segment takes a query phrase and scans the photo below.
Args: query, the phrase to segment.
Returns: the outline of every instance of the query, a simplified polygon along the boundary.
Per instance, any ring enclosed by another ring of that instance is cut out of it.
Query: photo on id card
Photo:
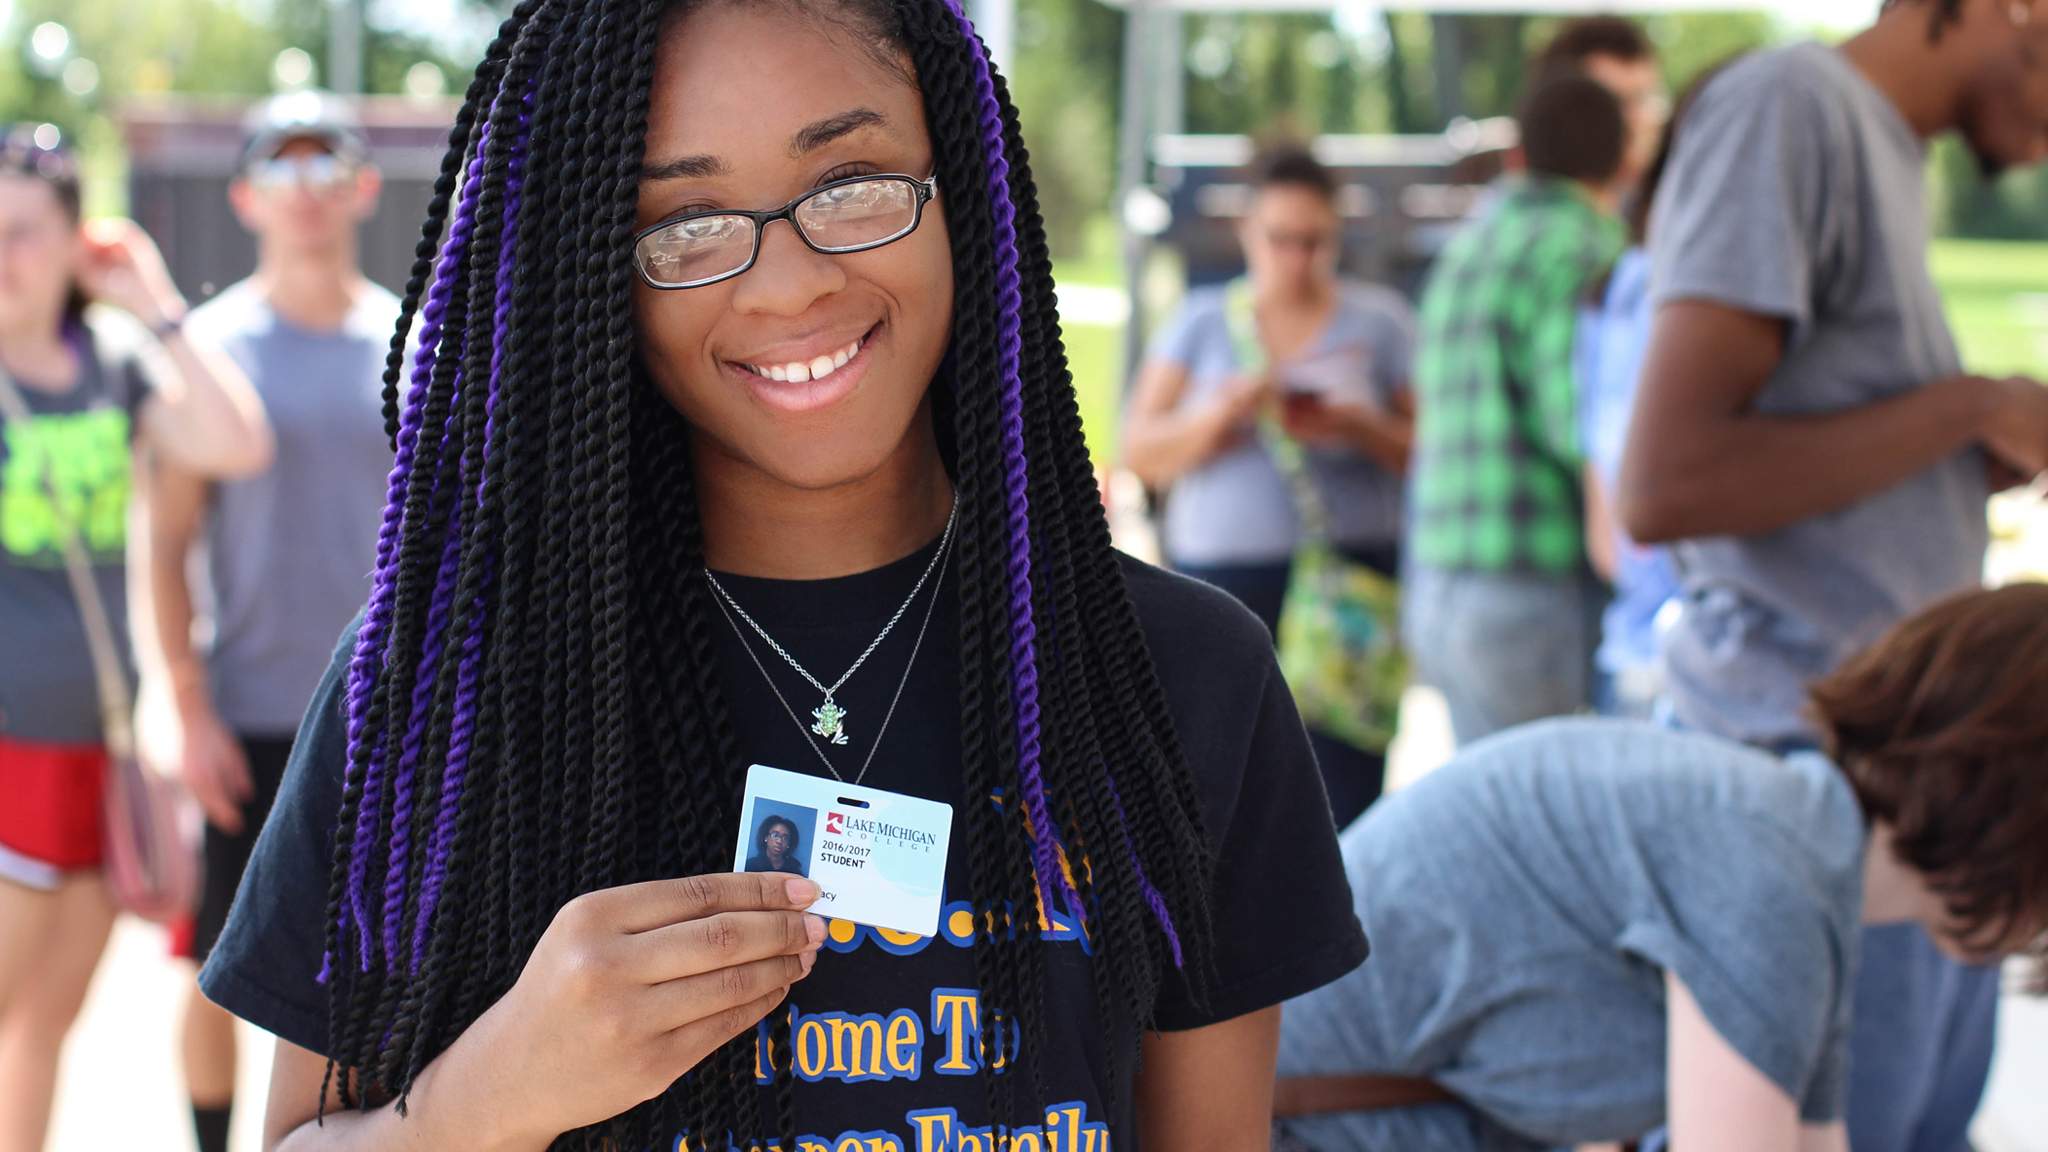
[[[925,936],[937,934],[953,812],[948,804],[755,764],[749,770],[734,853],[735,872],[781,872],[808,877],[819,885],[822,895],[809,911],[861,924]]]

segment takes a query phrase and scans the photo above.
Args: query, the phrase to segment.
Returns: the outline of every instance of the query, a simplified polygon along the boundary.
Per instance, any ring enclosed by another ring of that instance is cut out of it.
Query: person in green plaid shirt
[[[1573,347],[1578,305],[1625,248],[1625,233],[1616,215],[1628,135],[1623,107],[1612,91],[1583,73],[1553,75],[1530,94],[1520,117],[1527,172],[1507,182],[1489,209],[1446,247],[1432,272],[1421,302],[1421,341],[1415,377],[1418,415],[1406,552],[1411,567],[1404,627],[1419,673],[1445,694],[1460,744],[1526,721],[1579,709],[1590,698],[1591,654],[1598,635],[1599,586],[1586,566]]]

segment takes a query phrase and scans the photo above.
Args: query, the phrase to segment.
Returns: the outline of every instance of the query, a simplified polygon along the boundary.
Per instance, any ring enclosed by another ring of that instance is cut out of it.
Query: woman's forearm
[[[1231,428],[1214,405],[1204,405],[1185,410],[1131,416],[1124,441],[1124,464],[1151,488],[1162,489],[1215,457],[1229,441]]]
[[[327,1114],[316,1122],[309,1105],[320,1088],[325,1062],[313,1054],[279,1044],[280,1061],[289,1060],[296,1066],[284,1076],[274,1071],[265,1146],[268,1152],[544,1152],[554,1137],[520,1129],[512,1111],[499,1102],[519,1098],[520,1086],[498,1082],[502,1074],[474,1030],[465,1033],[419,1073],[402,1116],[391,1101],[367,1111],[337,1109],[330,1093]]]
[[[219,350],[203,346],[180,333],[172,333],[162,345],[173,369],[172,377],[152,398],[146,411],[147,429],[156,448],[185,470],[215,478],[230,478],[258,473],[269,466],[275,454],[274,436],[256,391],[234,362]]]

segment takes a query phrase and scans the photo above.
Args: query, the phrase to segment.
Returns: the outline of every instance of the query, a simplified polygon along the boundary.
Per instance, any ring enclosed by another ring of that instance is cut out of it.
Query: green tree
[[[330,4],[278,2],[265,17],[255,6],[235,0],[154,0],[146,4],[60,0],[17,0],[0,49],[0,120],[56,123],[83,150],[94,211],[119,208],[121,157],[115,116],[129,100],[174,95],[255,98],[273,91],[272,67],[280,51],[299,46],[317,60],[324,55]],[[422,59],[440,66],[455,85],[465,84],[472,61],[452,62],[435,45],[414,37],[372,30],[364,42],[369,92],[401,92],[405,71]],[[69,51],[53,65],[34,56],[31,30],[48,21],[68,29]],[[97,83],[86,89],[80,69],[64,72],[72,61],[88,61]]]

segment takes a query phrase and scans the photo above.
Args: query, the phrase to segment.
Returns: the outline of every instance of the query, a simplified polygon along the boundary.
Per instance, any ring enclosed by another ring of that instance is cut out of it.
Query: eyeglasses
[[[758,259],[766,226],[774,220],[787,220],[807,247],[822,254],[848,254],[876,249],[901,239],[919,228],[925,206],[936,197],[936,176],[920,179],[898,173],[850,178],[827,183],[772,211],[708,211],[689,213],[657,223],[634,236],[634,260],[641,277],[653,288],[667,290],[701,287],[735,277],[750,269]]]
[[[327,192],[338,188],[354,175],[354,166],[330,154],[314,154],[291,157],[280,157],[254,162],[247,170],[248,179],[255,187],[267,191],[277,191],[297,185],[316,192]]]

